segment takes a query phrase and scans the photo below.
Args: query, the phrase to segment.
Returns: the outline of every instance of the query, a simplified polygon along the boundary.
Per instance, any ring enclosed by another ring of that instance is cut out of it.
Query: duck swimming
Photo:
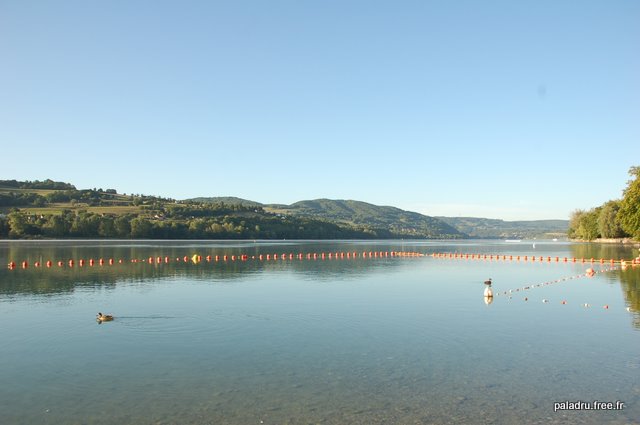
[[[97,321],[100,323],[107,321],[111,321],[115,319],[114,318],[112,315],[105,315],[100,312],[97,315]]]
[[[492,280],[490,277],[488,280],[484,281],[484,284],[486,285],[490,285],[492,284]]]

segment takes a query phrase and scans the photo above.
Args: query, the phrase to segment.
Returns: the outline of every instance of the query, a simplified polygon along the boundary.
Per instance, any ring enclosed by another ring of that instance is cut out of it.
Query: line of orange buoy
[[[624,267],[629,266],[635,266],[640,265],[640,258],[629,260],[622,259],[618,260],[614,259],[576,258],[553,256],[517,255],[494,254],[458,253],[434,253],[430,256],[434,258],[473,260],[496,260],[524,262],[531,261],[531,262],[564,263],[579,263],[584,264],[588,263],[593,264],[619,264]]]
[[[250,255],[245,254],[233,255],[208,255],[204,257],[197,254],[190,256],[177,257],[174,259],[168,256],[152,256],[142,259],[135,258],[127,261],[122,259],[116,260],[110,258],[106,260],[102,258],[85,260],[85,259],[62,261],[53,262],[49,260],[43,265],[39,260],[31,264],[25,260],[19,263],[22,269],[26,269],[32,266],[38,268],[42,267],[51,268],[55,263],[59,267],[69,266],[69,268],[100,265],[99,266],[131,263],[150,264],[186,263],[199,263],[203,261],[210,262],[246,261],[251,260],[263,261],[280,260],[319,260],[355,259],[401,257],[421,257],[425,255],[417,252],[395,251],[365,251],[361,252],[349,251],[350,252],[292,253]],[[18,264],[13,261],[8,264],[8,269],[13,270],[18,268]]]

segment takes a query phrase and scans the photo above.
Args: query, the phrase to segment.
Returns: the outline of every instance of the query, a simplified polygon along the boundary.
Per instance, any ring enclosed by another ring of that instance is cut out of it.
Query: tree
[[[618,214],[621,227],[627,233],[636,239],[640,239],[640,167],[634,166],[630,168],[629,173],[634,179],[629,181],[627,187],[623,193],[623,198],[620,204],[620,208]]]
[[[117,233],[113,217],[102,217],[99,224],[98,230],[98,234],[103,237],[108,238],[112,238],[117,236]]]
[[[596,208],[586,212],[587,211],[578,210],[573,212],[570,219],[570,223],[568,235],[571,238],[581,239],[589,241],[596,239],[599,235],[598,224],[598,219],[601,208]]]
[[[205,231],[207,224],[205,220],[200,218],[189,221],[189,232],[191,237],[196,238],[201,238],[205,235]]]
[[[100,217],[95,214],[83,210],[78,211],[72,222],[70,231],[73,236],[82,237],[95,237],[99,235],[98,230],[100,222]]]
[[[118,216],[114,221],[115,232],[117,237],[123,238],[127,238],[131,237],[131,228],[129,219],[125,216]]]
[[[131,229],[131,238],[150,238],[152,235],[152,229],[153,225],[148,219],[140,217],[135,217],[137,218],[132,219],[130,223]]]
[[[18,212],[13,212],[8,215],[9,236],[15,238],[19,238],[23,237],[27,234],[28,228],[28,223],[25,216]]]
[[[597,220],[599,233],[602,238],[620,238],[625,236],[625,233],[621,227],[618,218],[618,214],[620,207],[620,201],[610,201],[603,205]]]
[[[571,239],[576,239],[580,238],[577,233],[581,217],[586,213],[584,210],[574,210],[570,215],[569,225],[568,227],[567,236]]]
[[[44,235],[51,237],[63,237],[68,235],[69,229],[69,225],[64,216],[65,215],[50,215],[45,223],[42,228]]]
[[[10,231],[7,217],[5,216],[6,215],[0,214],[0,237],[5,237],[9,236],[9,231]]]

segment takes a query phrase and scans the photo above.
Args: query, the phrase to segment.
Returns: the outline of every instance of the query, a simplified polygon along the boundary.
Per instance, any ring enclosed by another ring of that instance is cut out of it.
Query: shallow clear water
[[[495,241],[429,242],[386,241],[348,242],[170,242],[140,241],[0,242],[0,261],[16,261],[18,268],[0,270],[0,411],[8,424],[85,424],[297,424],[480,423],[503,424],[640,424],[640,267],[623,269],[596,261],[600,258],[630,259],[638,249],[542,241],[515,243]],[[554,411],[554,402],[624,401],[624,409],[613,411]],[[513,255],[513,259],[437,258],[432,253]],[[362,258],[362,252],[419,252],[427,256]],[[485,304],[483,280],[493,278],[494,302]],[[98,325],[94,318],[98,311],[116,315],[115,321]],[[200,264],[182,260],[195,254],[203,256]],[[358,253],[357,258],[335,258],[335,253]],[[34,262],[52,260],[53,267],[34,267]],[[583,275],[589,266],[599,272],[590,279]],[[303,253],[303,259],[289,259],[289,254]],[[230,259],[245,254],[247,260]],[[544,260],[530,261],[532,254]]]

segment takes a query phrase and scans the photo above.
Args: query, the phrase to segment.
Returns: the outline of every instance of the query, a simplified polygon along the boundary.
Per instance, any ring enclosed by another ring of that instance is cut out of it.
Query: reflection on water
[[[605,255],[588,246],[546,242],[507,244],[497,241],[423,242],[386,241],[348,242],[92,242],[0,243],[1,262],[102,258],[127,259],[123,264],[2,270],[0,274],[0,359],[0,410],[8,423],[258,424],[265,423],[385,424],[389,423],[600,424],[637,424],[640,413],[640,334],[638,324],[640,267],[603,272],[597,263],[595,276],[564,281],[507,296],[496,296],[501,291],[583,274],[591,264],[519,261],[444,259],[429,257],[258,260],[259,255],[335,252],[415,251],[427,254],[445,252],[599,258]],[[554,401],[624,401],[625,410],[603,412],[553,411]],[[248,261],[130,263],[130,259],[181,258],[195,254],[215,257],[247,255]],[[631,249],[618,247],[606,257],[631,258]],[[96,326],[97,313],[114,314],[114,320]],[[490,275],[494,297],[485,297],[485,280]]]

